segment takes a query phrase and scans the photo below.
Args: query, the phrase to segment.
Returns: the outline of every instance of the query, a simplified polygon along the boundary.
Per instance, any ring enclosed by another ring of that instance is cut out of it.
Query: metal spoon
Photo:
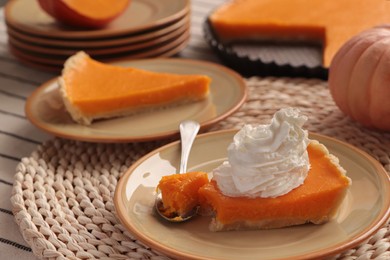
[[[200,127],[198,123],[190,120],[185,121],[181,122],[179,127],[180,131],[181,141],[181,154],[180,169],[178,174],[185,173],[187,170],[187,164],[191,148],[195,138],[198,132]],[[188,220],[194,216],[197,212],[197,208],[195,208],[189,212],[182,216],[181,215],[169,216],[164,215],[164,205],[163,205],[161,192],[158,189],[157,194],[155,201],[155,207],[158,214],[165,219],[171,222],[182,222]]]

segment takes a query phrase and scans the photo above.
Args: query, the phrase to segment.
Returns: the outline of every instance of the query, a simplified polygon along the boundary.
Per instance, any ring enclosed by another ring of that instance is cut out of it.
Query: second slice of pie
[[[201,100],[208,96],[211,79],[207,76],[203,75],[183,75],[179,74],[154,72],[135,68],[116,66],[99,62],[93,59],[83,52],[79,52],[68,59],[65,63],[63,71],[59,81],[64,102],[68,111],[77,123],[89,125],[94,119],[108,118],[129,115],[142,111],[162,108],[186,103]]]

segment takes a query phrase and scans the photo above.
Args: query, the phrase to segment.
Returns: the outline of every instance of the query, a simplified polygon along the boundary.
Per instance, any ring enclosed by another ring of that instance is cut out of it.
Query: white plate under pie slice
[[[152,248],[177,259],[214,259],[227,260],[244,259],[248,260],[293,259],[320,259],[341,252],[358,245],[375,233],[386,221],[390,214],[390,181],[386,171],[376,160],[366,153],[351,145],[326,136],[311,133],[309,138],[318,140],[326,146],[332,154],[336,155],[340,160],[340,164],[347,170],[347,174],[353,181],[347,195],[334,219],[324,225],[313,225],[309,224],[286,228],[267,230],[233,231],[225,232],[212,232],[208,230],[209,217],[199,217],[184,223],[170,223],[161,219],[153,210],[156,187],[162,176],[178,172],[180,161],[180,142],[175,142],[162,147],[148,154],[132,165],[119,181],[115,193],[114,201],[118,217],[127,229],[141,241]],[[232,141],[237,130],[229,130],[199,135],[195,140],[188,165],[188,171],[204,171],[209,172],[226,159],[227,147]]]
[[[144,60],[131,60],[114,63],[119,66],[132,67],[159,72],[165,72],[181,74],[201,74],[210,76],[212,80],[210,87],[210,94],[208,98],[202,101],[172,107],[164,109],[145,112],[129,116],[97,121],[88,126],[78,124],[74,122],[66,111],[59,92],[59,86],[56,79],[51,80],[35,90],[28,99],[25,107],[27,118],[39,128],[54,135],[66,138],[84,141],[107,142],[129,142],[154,140],[178,135],[178,124],[185,119],[190,119],[198,121],[203,129],[225,118],[237,110],[245,101],[247,94],[247,88],[241,76],[231,70],[219,65],[208,62],[180,59],[146,59]]]

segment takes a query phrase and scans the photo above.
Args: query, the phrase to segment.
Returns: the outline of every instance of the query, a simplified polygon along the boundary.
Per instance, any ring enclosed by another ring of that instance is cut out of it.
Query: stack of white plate
[[[54,71],[61,70],[64,62],[68,57],[81,50],[85,51],[94,58],[101,61],[108,62],[124,59],[137,59],[159,57],[169,57],[181,51],[188,43],[190,32],[190,0],[132,0],[125,12],[106,27],[95,30],[88,30],[65,26],[57,22],[43,11],[35,0],[10,0],[5,7],[5,18],[9,40],[10,51],[23,63],[42,69]]]

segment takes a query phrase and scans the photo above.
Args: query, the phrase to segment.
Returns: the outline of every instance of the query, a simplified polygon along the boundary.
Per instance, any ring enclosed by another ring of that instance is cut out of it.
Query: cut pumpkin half
[[[83,27],[96,28],[103,27],[116,18],[126,9],[131,0],[61,0],[37,0],[44,11],[57,20],[65,24],[78,27]]]

